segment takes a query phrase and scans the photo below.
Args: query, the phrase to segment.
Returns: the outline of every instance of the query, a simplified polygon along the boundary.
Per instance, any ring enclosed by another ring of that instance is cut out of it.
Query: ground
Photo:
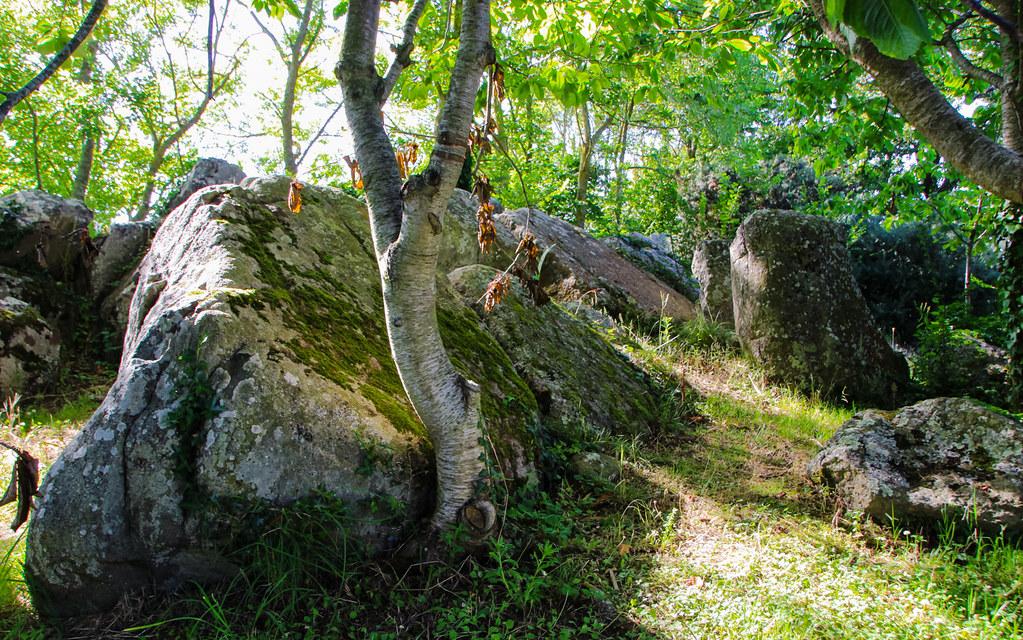
[[[963,522],[946,522],[945,535],[928,538],[897,526],[880,526],[837,511],[833,502],[806,482],[802,468],[816,450],[853,411],[766,384],[763,374],[727,346],[718,333],[664,328],[654,339],[632,336],[630,355],[662,380],[675,380],[677,389],[663,415],[673,417],[660,432],[623,437],[607,433],[544,441],[547,491],[521,491],[503,503],[504,527],[488,545],[467,555],[452,535],[452,553],[415,562],[362,559],[330,530],[343,513],[328,501],[314,501],[277,514],[275,529],[244,551],[251,568],[231,585],[189,591],[155,603],[128,602],[107,617],[86,623],[68,637],[294,638],[814,638],[1023,638],[1023,550],[1002,541],[972,537]],[[33,615],[20,580],[20,538],[6,537],[0,579],[0,632],[11,638],[43,638],[45,631]],[[88,415],[88,397],[65,416],[34,415],[24,442],[48,461]],[[589,485],[573,477],[567,461],[574,453],[592,450],[616,456],[625,468],[624,479],[615,485]]]

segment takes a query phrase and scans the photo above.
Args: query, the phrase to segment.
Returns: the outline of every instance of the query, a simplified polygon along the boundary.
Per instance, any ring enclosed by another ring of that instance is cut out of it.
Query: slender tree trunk
[[[964,285],[964,302],[968,313],[972,308],[972,294],[971,290],[972,272],[972,260],[975,247],[976,233],[977,229],[975,224],[971,229],[968,236],[965,251],[964,278],[963,287]]]
[[[145,184],[139,201],[139,205],[135,213],[131,218],[135,221],[143,221],[148,218],[151,208],[151,201],[156,185],[156,178],[164,161],[164,155],[168,147],[158,143],[154,145],[153,157],[149,166]]]
[[[287,73],[282,103],[281,115],[282,135],[282,150],[286,174],[292,177],[296,176],[298,171],[298,153],[295,147],[294,126],[293,122],[298,78],[306,50],[306,41],[309,35],[309,27],[316,0],[306,0],[298,27],[295,33],[293,41],[290,46]]]
[[[580,135],[579,164],[577,175],[577,183],[575,205],[575,225],[585,229],[588,190],[591,172],[591,165],[594,148],[599,139],[611,122],[608,118],[596,131],[592,130],[589,111],[585,102],[577,109],[576,116],[578,130]]]
[[[885,94],[907,122],[912,126],[954,167],[975,183],[996,196],[1018,203],[1023,203],[1023,156],[1019,151],[994,141],[977,128],[954,107],[914,61],[893,59],[882,54],[865,38],[858,38],[852,43],[827,20],[824,8],[824,0],[803,0],[812,10],[825,33],[839,51],[853,59],[872,75],[875,85]]]
[[[624,165],[624,161],[626,152],[629,126],[634,107],[634,98],[630,97],[619,132],[618,143],[618,154],[616,160],[615,216],[616,227],[621,230],[621,220],[623,211]]]
[[[75,174],[71,197],[85,201],[93,166],[99,126],[99,116],[92,116],[84,127],[81,151]],[[87,53],[83,60],[78,76],[78,81],[83,85],[92,84],[95,59],[98,49],[94,39],[86,47]]]
[[[460,375],[450,362],[439,334],[436,312],[436,268],[442,235],[444,214],[464,162],[475,97],[484,68],[495,60],[490,40],[490,0],[465,0],[461,10],[460,43],[446,99],[438,122],[435,145],[426,170],[401,184],[392,146],[381,120],[381,108],[388,89],[374,66],[381,0],[353,0],[348,11],[341,60],[335,70],[344,93],[346,113],[364,179],[375,252],[381,277],[386,324],[392,355],[407,395],[427,429],[435,451],[438,492],[432,523],[438,529],[449,525],[460,516],[472,525],[463,508],[474,502],[475,486],[483,470],[483,456],[479,386]],[[494,510],[488,502],[476,502],[476,513],[485,512],[483,530],[493,526]],[[426,5],[424,0],[417,0],[412,13]],[[406,29],[406,39],[410,41],[415,25]]]

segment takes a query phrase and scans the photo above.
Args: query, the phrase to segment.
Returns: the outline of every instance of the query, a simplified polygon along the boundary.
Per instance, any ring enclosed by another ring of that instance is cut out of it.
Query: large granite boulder
[[[46,386],[53,378],[60,360],[61,344],[59,336],[37,307],[30,302],[26,290],[32,286],[30,279],[5,268],[0,268],[0,398]]]
[[[908,368],[904,358],[895,352],[877,330],[852,275],[842,226],[821,218],[788,211],[766,210],[757,212],[744,221],[730,247],[734,320],[739,341],[767,371],[773,381],[861,403],[892,406],[907,384]]]
[[[609,236],[600,239],[617,253],[636,266],[651,274],[694,302],[699,300],[699,286],[687,267],[677,259],[672,251],[670,238],[665,234],[654,234],[650,236],[634,232],[624,236]]]
[[[119,344],[127,328],[129,307],[137,282],[137,268],[156,230],[156,225],[150,222],[128,222],[112,224],[106,236],[98,238],[96,243],[99,249],[90,273],[91,290],[98,317],[117,338],[115,343]],[[119,352],[115,350],[115,358],[119,357]]]
[[[498,273],[495,269],[482,265],[472,265],[455,270],[447,276],[466,304],[473,305],[487,329],[508,355],[513,365],[536,399],[545,425],[557,430],[581,428],[585,431],[634,434],[654,430],[659,424],[659,391],[646,374],[621,354],[587,321],[576,317],[556,304],[535,305],[519,282],[514,282],[510,293],[489,312],[485,312],[479,302],[481,292]]]
[[[695,249],[692,262],[693,273],[699,283],[699,299],[701,311],[704,317],[734,329],[731,270],[730,241],[722,239],[703,240]]]
[[[946,517],[967,522],[957,525],[968,533],[974,524],[992,536],[1004,531],[1009,536],[1023,535],[1023,424],[971,400],[960,398],[935,398],[901,409],[893,416],[873,411],[861,412],[843,425],[807,467],[811,477],[833,488],[846,508],[860,511],[885,524],[893,514],[896,520],[938,528]]]
[[[519,209],[494,216],[495,221],[513,232],[516,244],[527,230],[534,235],[541,248],[551,248],[543,264],[539,283],[556,298],[562,300],[587,300],[615,315],[641,319],[658,318],[664,316],[683,321],[695,318],[696,308],[689,299],[654,276],[637,267],[617,254],[614,250],[573,225],[537,210]]]
[[[156,230],[156,226],[148,222],[126,222],[112,224],[107,234],[96,239],[97,253],[90,270],[90,286],[94,297],[101,298],[113,291],[139,264]]]
[[[187,582],[222,579],[233,571],[228,555],[240,535],[259,533],[261,510],[325,492],[343,501],[349,513],[349,540],[379,551],[396,542],[401,524],[413,523],[430,512],[434,490],[432,454],[424,428],[407,400],[391,359],[384,324],[379,280],[363,206],[339,191],[306,186],[301,215],[287,210],[288,178],[274,178],[200,192],[166,217],[139,269],[119,373],[104,402],[47,473],[29,533],[26,572],[36,608],[46,616],[68,616],[107,609],[127,593],[148,588],[167,590]],[[484,387],[484,413],[498,466],[509,479],[523,478],[531,472],[533,450],[526,430],[539,419],[528,387],[470,309],[448,296],[439,309],[443,337],[459,368]]]
[[[156,212],[158,217],[165,215],[178,207],[199,190],[208,186],[241,183],[247,176],[239,166],[219,158],[200,158],[186,175],[181,179],[175,192],[167,198],[166,205]]]
[[[35,190],[15,192],[0,199],[0,265],[31,273],[43,271],[59,281],[85,285],[87,265],[91,259],[94,248],[87,232],[93,218],[92,212],[79,200],[64,198]]]

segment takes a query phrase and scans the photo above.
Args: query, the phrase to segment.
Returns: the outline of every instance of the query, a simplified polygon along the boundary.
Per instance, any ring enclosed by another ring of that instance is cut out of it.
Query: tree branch
[[[1020,33],[1019,25],[1007,19],[995,12],[985,7],[980,0],[963,0],[970,10],[971,9],[994,24],[1005,34],[1013,40],[1018,43],[1023,39],[1023,34]]]
[[[956,66],[967,76],[986,83],[996,88],[1001,88],[1005,80],[998,74],[978,66],[967,58],[954,38],[953,25],[949,25],[942,39],[938,43],[946,48]]]
[[[853,59],[872,75],[876,86],[885,94],[907,122],[917,130],[935,149],[944,158],[971,181],[997,196],[1018,203],[1023,203],[1023,157],[988,137],[955,109],[915,62],[908,60],[897,60],[883,55],[866,38],[858,38],[853,45],[827,20],[822,0],[803,0],[814,14],[825,33],[839,51]]]
[[[395,53],[395,57],[384,77],[381,88],[380,104],[383,105],[387,100],[403,70],[411,64],[411,53],[414,47],[414,37],[421,17],[427,4],[427,0],[416,0],[405,22],[402,33],[402,40],[400,44],[391,48]]]
[[[4,101],[0,105],[0,124],[2,124],[12,108],[45,83],[57,70],[77,49],[90,34],[107,4],[107,0],[94,0],[93,4],[76,33],[39,73],[20,89],[12,92],[0,92],[4,97]]]

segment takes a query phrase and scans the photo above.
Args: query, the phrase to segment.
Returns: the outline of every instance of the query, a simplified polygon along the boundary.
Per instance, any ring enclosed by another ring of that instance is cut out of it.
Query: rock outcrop
[[[363,206],[340,192],[306,186],[301,215],[286,209],[288,178],[248,180],[245,185],[210,189],[196,195],[165,219],[139,269],[119,376],[99,409],[47,473],[29,535],[26,570],[37,609],[47,616],[66,616],[106,609],[128,592],[154,587],[164,591],[189,581],[221,579],[233,571],[227,557],[239,531],[254,531],[248,515],[326,490],[349,506],[352,540],[380,550],[393,543],[400,524],[414,523],[433,506],[432,456],[424,428],[407,400],[391,359],[384,326],[379,280]],[[468,308],[448,296],[439,310],[443,338],[461,370],[484,385],[484,412],[499,467],[512,480],[530,474],[534,449],[526,430],[538,420],[535,400],[505,354]]]
[[[41,191],[31,190],[19,192],[0,198],[0,265],[31,273],[44,271],[58,281],[82,285],[87,263],[93,257],[89,229],[94,214],[80,201],[52,195]]]
[[[544,262],[540,280],[541,284],[553,297],[563,300],[587,300],[596,303],[592,306],[606,308],[611,315],[647,319],[664,315],[677,320],[690,320],[696,316],[696,308],[692,302],[673,288],[619,256],[615,251],[575,226],[536,210],[519,209],[494,216],[497,222],[512,231],[517,242],[527,230],[535,236],[540,247],[551,249]]]
[[[701,311],[704,317],[734,329],[731,270],[730,241],[722,239],[713,239],[701,242],[695,249],[692,262],[693,273],[699,283],[699,299]]]
[[[946,517],[966,534],[976,526],[992,536],[1004,532],[1011,536],[1023,535],[1023,424],[971,400],[959,398],[935,398],[904,408],[891,416],[873,411],[861,412],[844,424],[808,466],[809,476],[833,488],[846,508],[861,511],[885,524],[892,515],[897,521],[925,525],[933,530],[941,527]]]
[[[245,179],[246,175],[239,166],[218,158],[200,158],[188,173],[181,180],[176,192],[168,198],[165,208],[161,211],[157,211],[158,217],[165,215],[178,207],[199,190],[208,186],[240,183]]]
[[[479,304],[480,293],[498,272],[488,266],[474,265],[461,268],[449,274],[449,279],[466,303],[475,307],[488,331],[502,347],[536,399],[544,425],[563,433],[572,431],[638,434],[656,429],[659,423],[659,393],[646,374],[618,352],[586,321],[575,317],[556,304],[534,305],[525,290],[516,282],[501,303],[487,314]]]
[[[621,256],[636,266],[651,274],[694,302],[699,300],[699,286],[687,267],[677,259],[672,252],[670,238],[664,234],[656,234],[649,236],[638,233],[631,233],[625,236],[611,236],[600,239]]]
[[[788,211],[758,211],[742,223],[730,248],[734,320],[739,341],[767,371],[772,380],[805,390],[864,403],[891,406],[904,389],[909,377],[905,360],[893,350],[878,332],[853,278],[841,226],[824,219]]]
[[[111,224],[108,234],[97,241],[99,251],[92,266],[90,277],[92,297],[96,305],[99,318],[118,338],[119,344],[127,328],[129,306],[137,281],[137,268],[148,247],[156,229],[154,224],[147,222],[129,222]]]
[[[42,386],[52,379],[60,359],[61,346],[59,336],[43,316],[38,307],[30,303],[26,289],[32,286],[30,280],[6,268],[0,268],[0,396],[5,398],[8,394]]]

